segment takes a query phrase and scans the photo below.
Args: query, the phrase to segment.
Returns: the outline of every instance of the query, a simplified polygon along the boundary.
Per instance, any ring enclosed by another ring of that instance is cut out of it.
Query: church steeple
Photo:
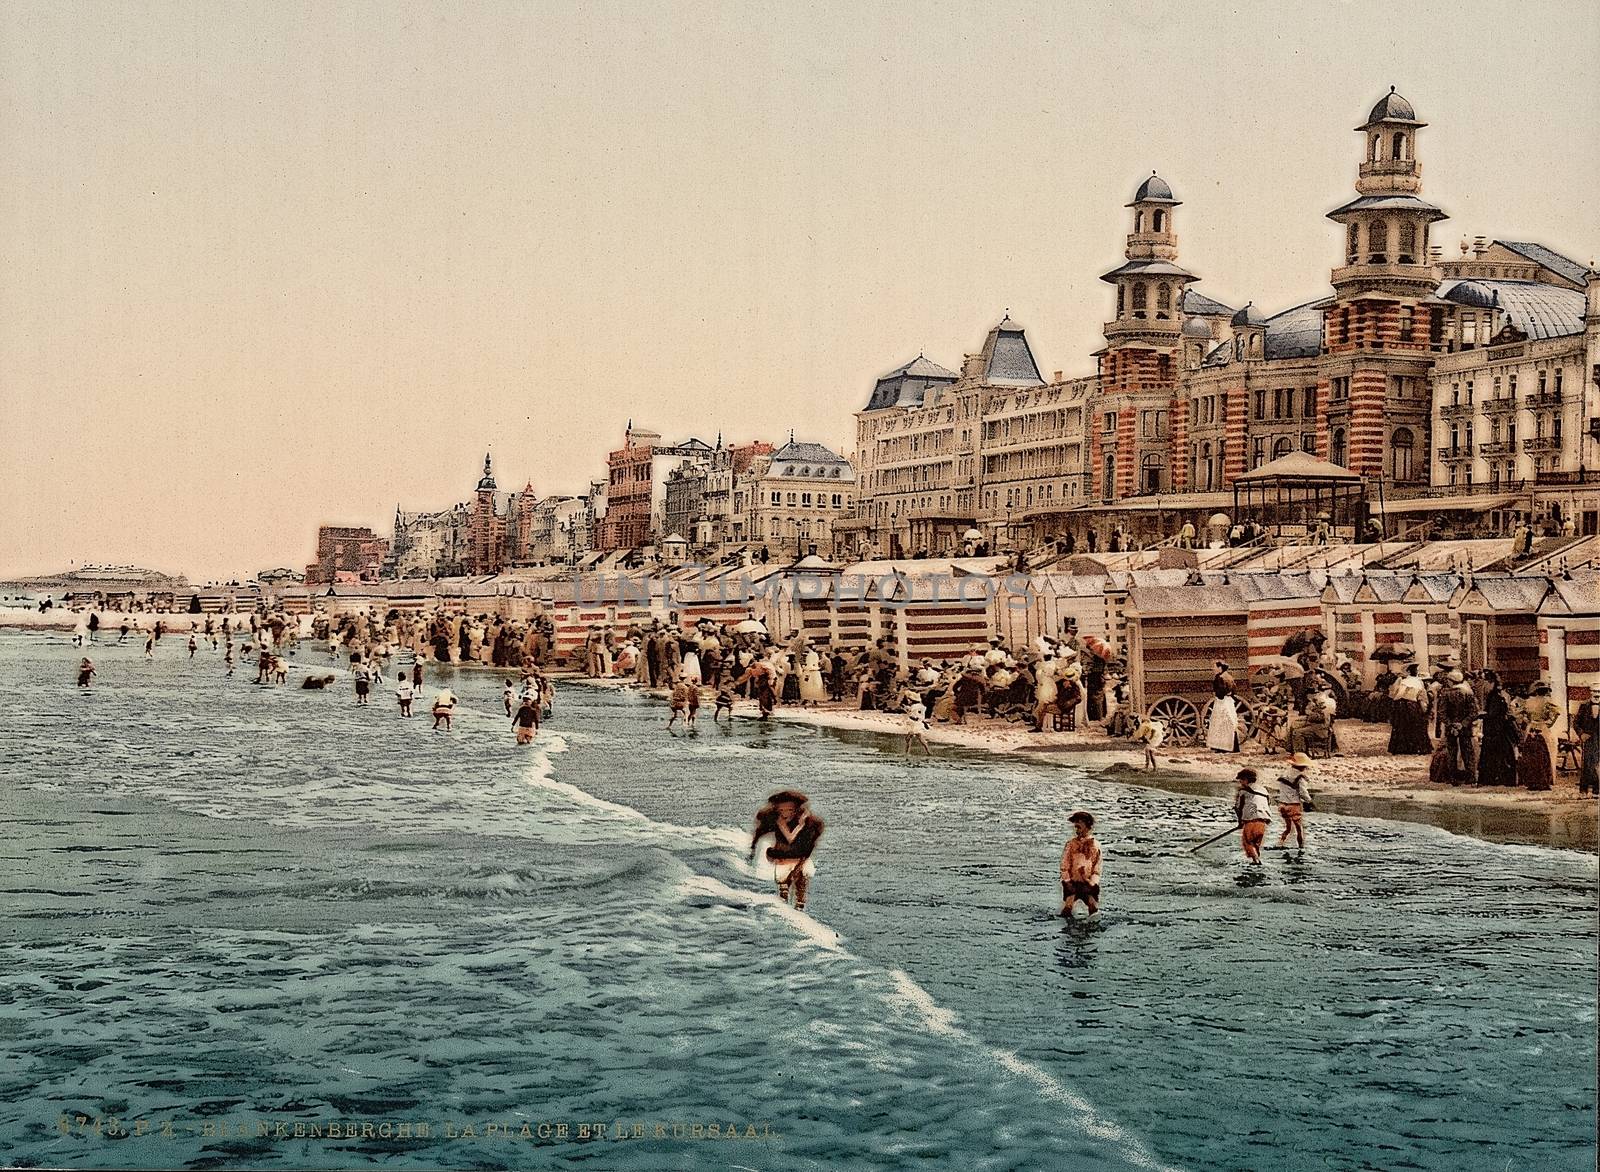
[[[485,457],[483,477],[479,481],[477,488],[479,492],[492,492],[496,490],[497,486],[492,473],[492,466],[490,454],[486,453]]]

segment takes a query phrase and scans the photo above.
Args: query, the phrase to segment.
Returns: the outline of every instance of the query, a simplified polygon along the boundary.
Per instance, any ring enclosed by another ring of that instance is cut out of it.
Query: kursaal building
[[[1300,451],[1366,478],[1367,512],[1388,531],[1438,532],[1459,521],[1504,528],[1519,520],[1592,534],[1600,521],[1600,275],[1541,244],[1479,237],[1447,260],[1435,228],[1448,214],[1423,196],[1418,140],[1425,125],[1405,98],[1390,90],[1356,129],[1363,139],[1354,197],[1325,214],[1345,228],[1344,249],[1330,275],[1331,292],[1271,314],[1250,303],[1235,309],[1201,293],[1179,257],[1179,201],[1172,186],[1153,172],[1133,194],[1124,263],[1101,277],[1115,288],[1115,306],[1092,377],[1044,380],[1023,328],[1006,316],[956,373],[921,355],[879,379],[857,421],[858,508],[834,527],[860,550],[894,556],[955,550],[974,527],[997,549],[1071,534],[1080,550],[1118,525],[1144,537],[1232,510],[1236,478]]]

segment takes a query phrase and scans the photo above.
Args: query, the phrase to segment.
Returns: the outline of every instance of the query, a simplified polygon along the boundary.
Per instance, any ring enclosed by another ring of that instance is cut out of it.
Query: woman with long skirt
[[[1550,740],[1550,730],[1560,715],[1560,710],[1551,699],[1550,685],[1541,683],[1533,688],[1532,693],[1522,707],[1527,726],[1521,745],[1517,767],[1518,783],[1524,788],[1534,791],[1546,791],[1553,788],[1554,780],[1553,757]]]
[[[1485,669],[1483,676],[1490,686],[1483,705],[1483,732],[1479,759],[1478,784],[1496,786],[1516,785],[1518,733],[1515,721],[1512,716],[1508,699],[1495,672]]]
[[[1391,728],[1388,750],[1391,755],[1432,755],[1434,747],[1429,736],[1425,685],[1418,675],[1416,664],[1407,667],[1407,673],[1394,684],[1390,698],[1389,717]]]

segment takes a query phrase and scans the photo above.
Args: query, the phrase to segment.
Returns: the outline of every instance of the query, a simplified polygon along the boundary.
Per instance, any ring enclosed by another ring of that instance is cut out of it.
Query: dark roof
[[[1416,196],[1407,194],[1389,194],[1387,195],[1362,196],[1327,213],[1328,218],[1337,220],[1341,215],[1358,211],[1411,211],[1425,213],[1431,222],[1449,218],[1441,209]]]
[[[1235,326],[1250,327],[1264,327],[1267,320],[1265,314],[1250,301],[1232,316],[1231,324]]]
[[[1581,264],[1538,243],[1496,240],[1495,243],[1540,265],[1575,283],[1582,288],[1587,282],[1588,269]]]
[[[1397,122],[1419,126],[1426,125],[1417,119],[1412,105],[1396,92],[1392,85],[1390,91],[1373,106],[1364,125],[1358,128],[1364,130],[1377,123],[1384,122]]]
[[[877,380],[873,392],[865,409],[869,411],[898,406],[921,406],[927,391],[934,387],[954,384],[957,375],[920,355],[916,358]]]
[[[1314,356],[1321,352],[1324,309],[1333,302],[1330,296],[1286,310],[1266,320],[1265,329],[1264,354],[1268,360]]]
[[[1103,275],[1101,279],[1114,284],[1120,277],[1133,275],[1155,277],[1167,276],[1190,280],[1196,279],[1193,274],[1171,262],[1163,260],[1144,260],[1129,260],[1117,268]]]
[[[798,442],[792,440],[773,452],[771,459],[773,464],[787,461],[799,463],[821,464],[844,464],[849,462],[843,457],[820,443]]]
[[[1541,282],[1473,279],[1447,282],[1440,286],[1438,296],[1456,304],[1483,307],[1496,307],[1507,315],[1516,328],[1535,340],[1579,334],[1585,330],[1586,296],[1583,292]]]
[[[1152,171],[1150,177],[1145,180],[1136,191],[1133,201],[1127,207],[1139,203],[1158,203],[1176,206],[1181,202],[1175,199],[1169,184]]]
[[[1232,308],[1205,295],[1190,285],[1184,289],[1180,305],[1182,312],[1192,315],[1207,316],[1227,316],[1232,314]]]
[[[1041,385],[1043,380],[1022,328],[1007,316],[991,332],[985,347],[985,359],[984,382],[1015,385]]]
[[[1330,296],[1298,306],[1265,319],[1263,357],[1268,360],[1276,360],[1316,356],[1321,351],[1323,327],[1323,310],[1334,301]],[[1220,367],[1230,363],[1235,355],[1233,342],[1224,342],[1212,350],[1203,361],[1203,367]]]
[[[1187,316],[1183,322],[1181,333],[1184,337],[1205,339],[1209,340],[1212,336],[1211,328],[1204,319],[1198,316]]]

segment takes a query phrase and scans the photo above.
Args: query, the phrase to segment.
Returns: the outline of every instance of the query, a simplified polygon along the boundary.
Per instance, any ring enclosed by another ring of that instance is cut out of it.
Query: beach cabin
[[[1489,576],[1467,576],[1458,587],[1453,602],[1460,629],[1460,657],[1463,672],[1489,668],[1496,671],[1507,685],[1528,685],[1541,677],[1539,610],[1552,583],[1545,577]]]
[[[1286,573],[1282,574],[1232,575],[1227,580],[1245,600],[1247,635],[1247,667],[1252,674],[1261,668],[1268,657],[1277,656],[1290,638],[1307,629],[1319,630],[1331,640],[1322,599],[1325,576],[1309,573]]]
[[[1234,584],[1166,586],[1131,586],[1126,603],[1127,639],[1130,697],[1135,711],[1166,719],[1172,741],[1188,745],[1203,736],[1207,713],[1212,699],[1213,660],[1228,662],[1244,694],[1248,688],[1246,669],[1249,654],[1248,609],[1245,597]],[[1253,730],[1248,694],[1239,695],[1242,736]]]
[[[1037,573],[1024,577],[1013,575],[1000,578],[992,607],[991,626],[1011,648],[1030,647],[1039,636],[1059,638],[1074,630],[1080,638],[1090,636],[1121,647],[1122,605],[1127,591],[1106,574]]]
[[[1587,572],[1583,577],[1571,579],[1562,577],[1549,580],[1549,588],[1538,609],[1536,620],[1540,650],[1541,677],[1551,685],[1553,700],[1563,708],[1563,715],[1556,727],[1557,735],[1569,735],[1570,722],[1580,704],[1589,699],[1600,682],[1600,576]]]

